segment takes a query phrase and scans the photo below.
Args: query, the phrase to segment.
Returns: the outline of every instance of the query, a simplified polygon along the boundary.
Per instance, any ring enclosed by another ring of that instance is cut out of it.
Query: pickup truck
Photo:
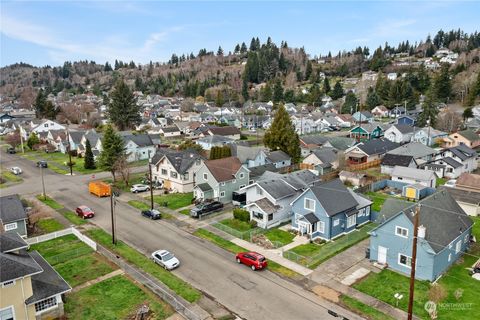
[[[222,210],[223,208],[223,204],[217,201],[213,201],[213,202],[202,203],[194,207],[190,212],[190,216],[195,217],[193,218],[198,218],[201,216],[209,214],[213,212]]]

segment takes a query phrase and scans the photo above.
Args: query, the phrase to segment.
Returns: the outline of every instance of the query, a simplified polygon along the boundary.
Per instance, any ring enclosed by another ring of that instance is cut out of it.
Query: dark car
[[[199,218],[200,216],[208,214],[213,212],[222,210],[223,206],[223,204],[217,201],[212,201],[214,202],[202,203],[191,209],[190,214],[192,217]]]
[[[15,148],[11,147],[10,146],[7,150],[7,153],[10,154],[15,154],[16,152]]]
[[[241,264],[241,263],[246,265],[250,267],[253,271],[266,268],[267,266],[267,262],[266,258],[262,255],[258,253],[254,252],[243,252],[236,255],[236,259],[237,263]]]
[[[37,162],[36,165],[37,167],[42,168],[48,168],[48,164],[45,160],[41,160]]]
[[[161,214],[158,210],[152,209],[154,210],[145,210],[141,211],[142,216],[149,218],[153,220],[161,219]]]

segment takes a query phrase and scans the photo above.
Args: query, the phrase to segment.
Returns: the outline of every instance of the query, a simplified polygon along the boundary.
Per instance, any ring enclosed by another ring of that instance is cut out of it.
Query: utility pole
[[[110,188],[110,193],[111,211],[111,219],[112,237],[112,244],[116,245],[115,229],[115,225],[114,212],[115,201],[114,197],[115,197],[113,190],[113,185],[111,185]]]
[[[44,168],[42,164],[38,165],[40,166],[41,172],[41,177],[43,193],[44,200],[46,200],[46,195],[44,179]]]
[[[23,136],[22,132],[23,130],[21,126],[20,125],[19,132],[21,143],[21,147],[23,155],[25,153],[24,151]]]
[[[415,208],[414,225],[413,245],[412,252],[411,264],[410,285],[409,295],[408,314],[408,320],[412,320],[413,314],[414,289],[415,279],[416,264],[417,248],[417,242],[419,222],[420,208],[420,204]]]
[[[155,209],[154,208],[153,193],[153,180],[151,164],[152,159],[150,156],[150,150],[148,151],[149,163],[149,176],[150,194],[151,210]]]
[[[71,153],[71,147],[69,133],[69,124],[67,120],[67,132],[68,148],[69,160],[70,176],[73,176],[72,162]]]

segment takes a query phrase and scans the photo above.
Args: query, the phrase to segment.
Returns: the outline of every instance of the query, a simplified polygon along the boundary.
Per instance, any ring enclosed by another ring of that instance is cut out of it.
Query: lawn
[[[46,198],[42,195],[37,195],[36,198],[45,204],[56,210],[64,208],[64,207],[53,199],[47,196]]]
[[[195,231],[194,235],[201,238],[211,242],[224,249],[230,252],[235,254],[239,252],[244,252],[248,250],[233,243],[219,236],[204,229],[200,228]],[[300,279],[301,275],[292,270],[282,266],[274,261],[268,261],[268,270],[269,270],[283,276],[296,279]]]
[[[39,251],[46,260],[52,265],[54,265],[92,253],[94,249],[92,249],[82,242],[74,235],[67,235],[62,237],[32,245],[30,249]]]
[[[77,292],[68,295],[65,307],[65,311],[67,318],[76,319],[102,319],[106,320],[113,319],[133,319],[139,307],[146,302],[149,306],[152,313],[151,319],[165,319],[172,315],[173,311],[170,306],[160,300],[153,294],[137,286],[123,276],[116,276],[83,289]]]
[[[80,225],[88,223],[88,221],[79,217],[78,215],[71,211],[67,209],[64,208],[57,211],[60,213],[73,224],[78,225]]]
[[[342,236],[332,241],[321,244],[309,243],[295,247],[283,254],[285,257],[291,260],[304,265],[309,268],[314,269],[323,262],[351,247],[357,243],[369,237],[368,232],[377,225],[373,223],[369,223],[358,230]],[[289,254],[289,252],[293,252],[295,254]]]
[[[394,318],[390,317],[374,308],[361,302],[361,301],[355,299],[348,296],[342,295],[340,298],[342,304],[351,310],[371,320],[394,320]]]
[[[69,173],[71,171],[67,165],[69,161],[69,155],[58,152],[50,153],[46,153],[42,151],[29,151],[24,154],[19,154],[23,157],[35,162],[39,160],[46,160],[48,163],[51,170],[58,173],[63,174]],[[74,172],[84,174],[89,174],[103,171],[99,168],[93,169],[84,169],[84,158],[80,158],[72,156],[72,161],[74,164],[72,168]]]
[[[191,192],[189,193],[173,193],[161,195],[156,195],[153,197],[155,202],[163,207],[166,201],[167,206],[165,206],[173,210],[179,209],[187,206],[191,204],[192,202],[193,197],[193,193]],[[145,197],[148,198],[150,197]]]
[[[132,185],[137,184],[142,184],[142,180],[146,179],[145,173],[133,173],[135,174],[130,174],[129,180],[129,184],[127,186],[123,180],[118,180],[114,183],[113,184],[115,188],[122,190],[124,192],[130,192],[130,189]],[[112,183],[112,179],[104,179],[103,181],[109,184],[111,184]]]
[[[380,212],[382,207],[384,203],[390,196],[389,196],[385,194],[376,192],[370,192],[372,191],[365,193],[370,199],[372,202],[373,200],[372,209],[374,211]]]
[[[12,172],[2,170],[1,175],[6,181],[13,182],[20,182],[24,180],[19,176],[12,173]]]
[[[42,219],[38,221],[37,226],[45,233],[49,233],[65,229],[65,227],[60,223],[56,220],[52,218],[45,218],[47,219]]]
[[[127,202],[129,203],[128,204],[133,207],[140,210],[148,210],[150,209],[150,205],[149,205],[144,202],[136,200],[131,200]]]
[[[178,212],[184,215],[185,215],[189,216],[190,214],[190,209],[181,209],[183,210],[179,210]]]
[[[438,187],[443,185],[449,180],[446,178],[437,178],[436,181],[436,186]]]
[[[295,235],[289,232],[279,229],[269,229],[268,231],[263,234],[273,243],[277,243],[281,246],[284,246],[292,242],[295,236]]]
[[[115,253],[122,257],[127,261],[153,276],[183,298],[192,303],[200,299],[201,293],[187,283],[177,277],[172,273],[158,266],[146,256],[125,244],[121,241],[117,241],[116,245],[111,244],[111,235],[100,229],[94,229],[87,232],[87,233],[91,238]]]
[[[246,222],[236,219],[232,218],[233,219],[226,219],[219,222],[219,223],[228,227],[236,230],[240,232],[244,232],[252,230],[254,228],[250,223]]]

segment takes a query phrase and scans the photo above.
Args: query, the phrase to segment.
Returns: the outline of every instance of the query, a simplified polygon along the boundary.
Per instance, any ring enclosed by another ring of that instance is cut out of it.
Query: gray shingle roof
[[[315,149],[312,153],[323,163],[332,163],[337,160],[337,150],[333,148],[329,147],[320,147],[322,148]]]
[[[358,203],[348,190],[339,179],[335,179],[330,181],[312,186],[310,189],[318,200],[322,206],[325,210],[328,216],[332,216],[341,212],[348,211],[357,207]]]
[[[463,144],[454,147],[442,150],[442,152],[445,151],[450,151],[456,156],[462,160],[462,161],[472,157],[476,155],[476,152],[472,149]]]
[[[328,141],[327,137],[326,137],[322,135],[312,135],[310,136],[304,136],[300,137],[300,139],[304,144],[309,145],[322,145]]]
[[[82,138],[85,133],[85,131],[69,131],[69,133],[70,137],[75,144],[79,144],[80,143]]]
[[[406,155],[410,155],[414,157],[415,158],[420,158],[436,154],[437,152],[433,149],[421,143],[417,142],[412,142],[405,144],[388,152],[390,154]]]
[[[11,251],[16,251],[20,249],[23,249],[28,247],[28,245],[22,237],[17,233],[13,233],[9,232],[10,233],[0,233],[0,252],[5,253],[7,253]]]
[[[286,181],[280,180],[270,180],[266,179],[268,180],[262,180],[257,182],[257,184],[261,187],[275,199],[277,200],[290,196],[294,195],[296,192],[296,190],[285,182]]]
[[[216,135],[210,135],[212,136],[207,136],[199,139],[196,141],[198,141],[211,144],[220,143],[226,144],[228,143],[232,143],[234,140],[230,138],[222,136]]]
[[[29,275],[30,275],[44,271],[43,270],[40,265],[29,255],[27,251],[23,249],[18,252],[20,253],[0,253],[0,268],[3,272],[0,272],[0,282],[4,282],[10,280],[17,279]]]
[[[197,184],[196,187],[198,187],[202,192],[206,192],[212,190],[213,190],[211,186],[207,183],[200,183],[202,184]]]
[[[462,164],[450,157],[446,157],[436,161],[443,161],[454,168],[457,168],[462,166]]]
[[[291,158],[289,155],[284,152],[280,150],[275,150],[277,151],[271,151],[271,152],[267,154],[267,159],[272,162],[275,163],[277,162],[290,160]]]
[[[37,251],[34,251],[29,254],[37,264],[40,265],[43,270],[43,272],[33,275],[31,279],[33,295],[24,302],[29,305],[50,297],[70,291],[71,289],[70,285],[59,275]]]
[[[264,150],[264,148],[258,147],[252,147],[233,144],[231,146],[232,156],[236,156],[240,161],[243,164],[247,162],[249,160],[254,160],[260,152]]]
[[[203,159],[198,153],[192,150],[177,151],[165,148],[160,148],[162,149],[158,149],[152,159],[152,164],[156,164],[165,156],[173,166],[178,173],[182,174],[186,173],[191,166],[198,160]]]
[[[130,135],[126,135],[122,136],[123,139],[126,145],[129,141],[133,141],[134,143],[140,147],[143,147],[150,146],[154,145],[150,136],[151,135],[145,134],[128,134]]]
[[[317,216],[313,213],[311,213],[313,212],[309,213],[303,216],[303,218],[307,220],[310,224],[313,224],[319,221],[320,221]]]
[[[415,128],[409,125],[401,124],[395,124],[394,126],[403,134],[405,134],[412,133],[416,131]],[[418,131],[418,128],[417,129]]]
[[[360,149],[364,152],[369,155],[379,154],[383,154],[388,152],[393,149],[397,148],[400,144],[384,139],[374,139],[359,144],[358,147]]]
[[[386,154],[382,160],[381,164],[383,165],[390,166],[397,166],[408,167],[411,162],[413,158],[413,156],[409,155],[404,155]]]
[[[276,168],[274,164],[270,163],[264,165],[248,168],[250,170],[250,174],[249,175],[250,179],[253,179],[260,176],[266,172],[266,171],[275,172],[279,170],[279,169]]]
[[[355,139],[346,137],[332,137],[328,139],[328,143],[333,147],[338,150],[342,150],[344,151],[355,144]]]
[[[480,140],[480,135],[476,134],[474,131],[470,130],[464,130],[457,133],[459,134],[471,141],[475,141]]]
[[[426,180],[434,180],[436,176],[434,172],[429,170],[425,170],[419,169],[400,166],[395,166],[391,174],[391,176],[405,177],[405,178]]]
[[[20,220],[23,220],[27,218],[27,215],[25,211],[21,201],[17,193],[16,195],[12,195],[0,197],[0,219],[4,224]]]
[[[276,212],[281,207],[276,205],[275,205],[267,198],[263,198],[254,202],[260,208],[266,213],[268,214]]]

